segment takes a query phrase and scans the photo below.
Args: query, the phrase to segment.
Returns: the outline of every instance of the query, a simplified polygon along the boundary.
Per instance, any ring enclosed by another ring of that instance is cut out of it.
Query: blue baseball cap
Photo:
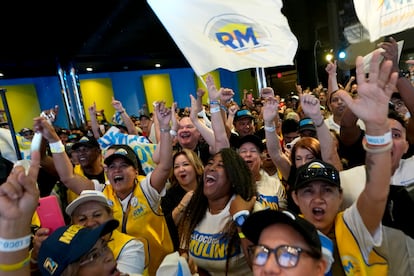
[[[116,229],[119,225],[118,220],[110,220],[98,227],[92,229],[77,225],[73,225],[61,227],[54,231],[47,239],[43,241],[38,254],[38,266],[42,275],[61,275],[64,270],[71,264],[78,261],[83,256],[89,252],[100,238]]]

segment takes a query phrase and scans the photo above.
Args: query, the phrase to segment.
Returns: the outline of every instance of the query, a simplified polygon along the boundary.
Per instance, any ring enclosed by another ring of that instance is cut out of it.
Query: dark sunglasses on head
[[[307,179],[316,177],[320,176],[324,177],[329,178],[335,181],[339,181],[339,175],[337,170],[330,168],[307,168],[307,169],[300,171],[299,175],[298,176],[298,180],[307,180]]]

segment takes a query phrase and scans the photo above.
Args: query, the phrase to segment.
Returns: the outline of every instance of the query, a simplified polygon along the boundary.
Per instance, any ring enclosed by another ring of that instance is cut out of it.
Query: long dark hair
[[[231,183],[231,193],[239,195],[246,200],[250,200],[256,193],[254,182],[251,172],[245,162],[236,151],[230,148],[225,148],[220,151],[210,158],[211,159],[217,155],[221,155],[223,166],[227,176],[227,180]],[[207,197],[203,194],[204,181],[201,181],[195,191],[193,196],[186,209],[184,218],[179,221],[178,228],[180,239],[180,245],[181,249],[188,251],[192,233],[196,227],[202,220],[204,218],[209,206]],[[227,274],[229,264],[230,252],[234,252],[234,249],[240,246],[240,240],[235,223],[231,219],[222,230],[223,236],[229,239],[227,250],[226,273]]]

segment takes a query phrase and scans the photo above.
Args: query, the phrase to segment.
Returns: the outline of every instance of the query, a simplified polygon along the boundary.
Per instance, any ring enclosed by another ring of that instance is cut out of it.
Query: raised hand
[[[171,115],[171,109],[166,107],[165,102],[163,101],[157,101],[155,104],[155,109],[157,117],[159,122],[160,128],[168,128],[170,127]]]
[[[0,224],[4,227],[12,225],[15,227],[11,229],[9,233],[7,229],[1,229],[2,233],[2,238],[7,238],[16,234],[16,236],[21,236],[20,232],[27,231],[29,228],[34,211],[38,205],[39,191],[36,184],[40,163],[40,155],[39,151],[33,151],[31,154],[31,162],[27,175],[23,166],[15,166],[10,173],[5,183],[0,186]]]
[[[389,42],[383,42],[379,44],[380,48],[384,49],[385,51],[381,53],[383,57],[387,60],[391,60],[393,63],[393,67],[392,71],[394,72],[398,72],[399,70],[398,63],[399,65],[398,54],[398,44],[396,40],[392,37],[390,37]]]
[[[391,94],[395,91],[398,74],[396,73],[391,73],[393,64],[391,60],[387,60],[381,63],[380,62],[381,50],[377,49],[373,54],[370,64],[369,79],[365,76],[363,59],[360,55],[356,61],[356,68],[358,88],[358,97],[353,99],[346,91],[342,90],[338,91],[339,95],[346,103],[353,113],[361,119],[367,126],[372,127],[381,126],[386,123],[388,110],[388,105]]]
[[[263,120],[266,122],[273,122],[276,116],[278,116],[278,110],[279,102],[273,97],[269,97],[265,102],[262,109],[263,115]]]
[[[211,74],[209,74],[206,79],[206,82],[208,90],[208,94],[210,102],[213,101],[217,101],[220,99],[221,95],[223,89],[217,90],[216,86],[215,85],[214,80]]]
[[[334,62],[330,61],[329,62],[326,67],[325,69],[328,74],[336,74],[337,68],[337,63],[335,60]]]
[[[124,109],[121,102],[117,100],[113,97],[112,98],[112,105],[116,111],[121,112],[124,110]]]
[[[314,119],[316,119],[320,120],[321,115],[319,98],[318,100],[314,95],[308,94],[304,94],[300,96],[300,98],[301,106],[305,115],[315,121]]]

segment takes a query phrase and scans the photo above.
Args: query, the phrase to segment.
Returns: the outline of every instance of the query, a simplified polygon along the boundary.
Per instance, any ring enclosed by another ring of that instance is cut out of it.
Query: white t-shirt
[[[145,249],[144,245],[141,241],[133,239],[126,243],[122,249],[118,257],[117,262],[117,267],[121,272],[126,273],[132,273],[143,274],[145,267]]]
[[[281,182],[278,177],[269,176],[262,168],[260,171],[261,179],[258,181],[256,181],[257,195],[256,201],[255,203],[253,212],[254,212],[268,208],[277,210],[280,209],[287,209],[287,198],[284,186]]]
[[[341,186],[343,190],[344,201],[343,202],[343,208],[350,206],[358,197],[360,193],[361,193],[365,186],[366,178],[365,165],[361,165],[347,170],[340,171],[340,176]],[[414,182],[414,155],[409,158],[400,160],[399,166],[392,176],[390,184],[400,186],[405,186],[409,184]]]
[[[222,231],[226,224],[232,221],[232,218],[229,211],[231,201],[235,198],[233,197],[222,211],[218,214],[211,214],[208,210],[202,221],[197,226],[191,236],[189,251],[190,256],[194,259],[198,267],[202,268],[209,272],[210,275],[225,275],[227,254],[225,254],[225,248],[228,242],[227,238],[223,237]],[[252,275],[252,272],[246,260],[241,245],[235,251],[229,262],[228,276],[235,276],[244,275],[242,276]]]

